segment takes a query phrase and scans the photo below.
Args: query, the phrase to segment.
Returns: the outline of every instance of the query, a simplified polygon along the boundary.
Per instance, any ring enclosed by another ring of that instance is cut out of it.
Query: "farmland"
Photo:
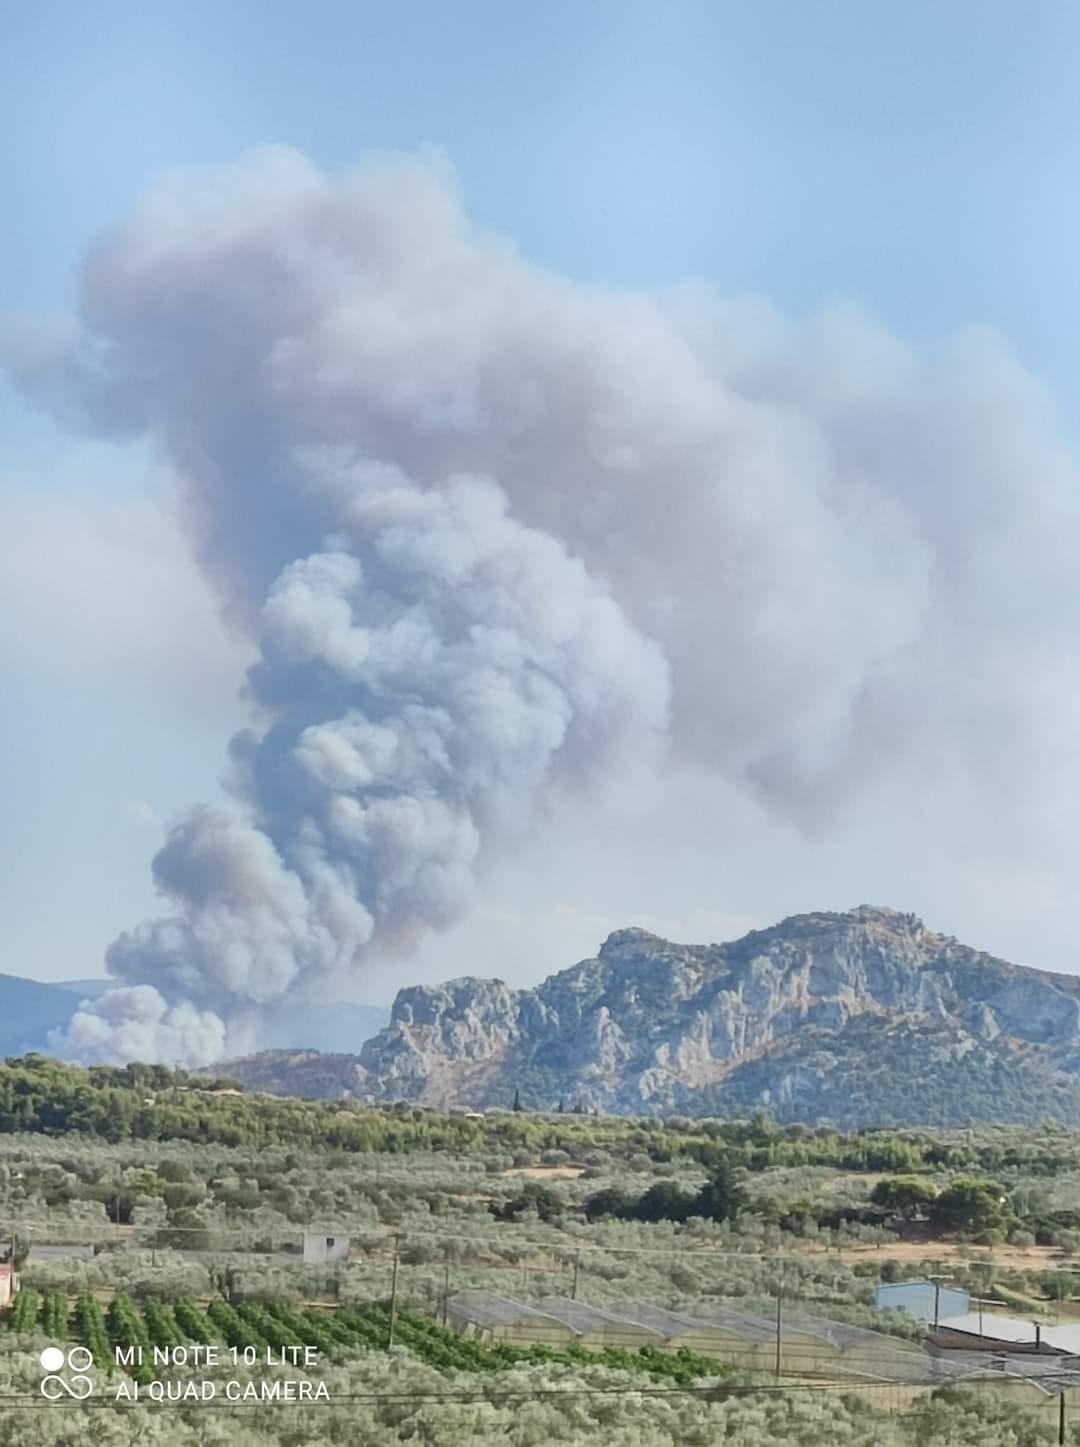
[[[234,1306],[219,1299],[204,1309],[187,1297],[172,1303],[149,1297],[139,1306],[127,1295],[116,1295],[106,1311],[92,1294],[82,1293],[71,1310],[63,1294],[54,1290],[39,1298],[33,1288],[25,1289],[7,1318],[8,1331],[27,1336],[37,1328],[52,1342],[85,1345],[104,1371],[123,1369],[143,1384],[155,1380],[154,1366],[188,1365],[188,1348],[219,1346],[223,1351],[213,1357],[236,1366],[318,1364],[346,1361],[360,1354],[385,1351],[392,1339],[419,1360],[443,1372],[491,1373],[530,1364],[603,1366],[680,1384],[729,1374],[723,1366],[685,1351],[675,1355],[575,1348],[487,1346],[465,1339],[417,1312],[396,1312],[392,1330],[389,1310],[381,1304],[329,1313],[311,1309],[297,1311],[278,1302],[247,1302]],[[192,1366],[207,1360],[207,1354],[189,1353]]]
[[[877,1281],[947,1269],[959,1284],[1048,1313],[1074,1292],[1080,1237],[1072,1203],[1080,1177],[1080,1135],[1058,1128],[943,1133],[780,1128],[762,1116],[746,1122],[616,1120],[510,1112],[477,1120],[427,1111],[214,1095],[151,1072],[85,1072],[33,1059],[3,1067],[8,1130],[0,1132],[0,1193],[23,1289],[0,1332],[0,1385],[27,1413],[0,1419],[1,1447],[58,1447],[86,1409],[69,1404],[38,1412],[41,1348],[59,1342],[90,1348],[98,1397],[140,1388],[137,1401],[94,1417],[95,1446],[216,1444],[237,1447],[367,1446],[402,1440],[444,1444],[632,1443],[634,1447],[701,1447],[716,1440],[911,1447],[934,1441],[1024,1447],[1045,1440],[1022,1410],[963,1394],[915,1398],[868,1387],[855,1402],[755,1378],[682,1353],[478,1344],[440,1326],[444,1298],[473,1288],[529,1299],[558,1294],[613,1308],[631,1298],[700,1313],[724,1303],[771,1315],[781,1278],[787,1304],[901,1335],[916,1331],[910,1319],[873,1308]],[[916,1177],[927,1197],[944,1200],[957,1181],[998,1177],[1008,1204],[995,1222],[903,1239],[872,1202],[883,1182]],[[162,1371],[153,1351],[170,1354],[169,1383],[188,1393],[205,1380],[218,1389],[217,1406],[145,1400]],[[304,1232],[347,1235],[352,1253],[343,1264],[302,1259]],[[720,1220],[697,1214],[715,1192],[722,1164],[735,1182]],[[326,1393],[305,1412],[291,1395],[299,1382]],[[226,1383],[235,1383],[242,1419],[230,1420]]]

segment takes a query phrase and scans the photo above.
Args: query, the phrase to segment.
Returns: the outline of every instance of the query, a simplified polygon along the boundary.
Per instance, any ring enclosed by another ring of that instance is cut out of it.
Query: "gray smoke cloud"
[[[327,177],[294,150],[270,147],[229,168],[165,181],[86,258],[77,317],[23,326],[5,345],[10,375],[71,425],[110,437],[150,436],[175,473],[192,545],[231,622],[258,640],[259,658],[248,679],[253,724],[229,750],[235,813],[197,809],[173,825],[153,872],[174,913],[119,938],[107,959],[120,987],[74,1021],[64,1048],[84,1058],[214,1058],[257,1039],[260,1012],[450,924],[466,909],[486,852],[525,834],[549,793],[623,779],[667,746],[672,760],[734,780],[806,832],[827,830],[878,779],[944,782],[1025,818],[1070,756],[1070,735],[1052,720],[1076,713],[1077,471],[1046,398],[993,334],[976,329],[920,356],[856,310],[837,306],[796,324],[756,300],[729,301],[696,284],[649,296],[582,286],[529,265],[507,242],[472,229],[439,157],[378,157],[345,176]]]

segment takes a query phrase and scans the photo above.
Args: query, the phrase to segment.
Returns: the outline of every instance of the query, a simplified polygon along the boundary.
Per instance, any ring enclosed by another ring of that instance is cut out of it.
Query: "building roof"
[[[988,1313],[969,1312],[965,1314],[943,1318],[938,1323],[939,1329],[959,1332],[1016,1345],[1033,1345],[1037,1339],[1035,1320]],[[1038,1322],[1038,1337],[1043,1345],[1064,1354],[1080,1357],[1080,1323],[1067,1324]]]
[[[893,1299],[909,1299],[913,1297],[932,1300],[963,1299],[966,1303],[971,1297],[966,1289],[953,1283],[944,1281],[937,1283],[928,1279],[915,1278],[901,1281],[879,1283],[874,1290],[875,1300],[882,1301]]]
[[[599,1308],[567,1297],[549,1296],[530,1303],[536,1310],[554,1317],[578,1332],[601,1331],[612,1326],[631,1327],[648,1332],[660,1341],[667,1340],[667,1334],[655,1326],[636,1319],[625,1311]]]
[[[1047,1395],[1057,1395],[1064,1391],[1080,1388],[1080,1359],[1026,1354],[1021,1356],[1005,1354],[998,1357],[981,1351],[980,1353],[956,1353],[958,1361],[947,1363],[952,1369],[952,1379],[962,1381],[991,1380],[1005,1378],[1024,1381]]]
[[[697,1332],[721,1329],[753,1342],[768,1342],[774,1340],[776,1330],[767,1320],[738,1312],[710,1307],[708,1316],[666,1310],[648,1303],[635,1301],[619,1304],[618,1312],[655,1329],[669,1339]]]
[[[486,1291],[476,1290],[459,1293],[447,1301],[447,1309],[467,1318],[480,1326],[495,1326],[529,1322],[539,1325],[566,1327],[566,1323],[532,1305]]]
[[[917,1344],[889,1334],[823,1317],[799,1310],[783,1311],[782,1323],[797,1330],[823,1337],[842,1352],[853,1352],[875,1348],[887,1349],[910,1354],[922,1350]]]
[[[921,1347],[882,1333],[794,1310],[781,1318],[786,1335],[791,1331],[827,1342],[841,1352],[829,1369],[852,1379],[931,1385],[1008,1379],[1022,1381],[1050,1397],[1080,1387],[1080,1352],[1068,1356],[955,1351],[943,1356],[930,1355]],[[669,1341],[690,1334],[721,1330],[755,1343],[775,1342],[775,1323],[733,1310],[711,1309],[708,1318],[636,1301],[620,1302],[603,1308],[557,1295],[526,1303],[479,1289],[460,1293],[449,1300],[448,1309],[484,1327],[529,1323],[572,1331],[577,1336],[615,1324],[640,1326]],[[1033,1324],[1020,1318],[994,1317],[983,1313],[984,1336],[992,1335],[1003,1342],[1034,1342]],[[1062,1343],[1080,1337],[1079,1326],[1042,1328],[1044,1342],[1056,1335]],[[943,1327],[978,1332],[977,1313],[942,1321]],[[871,1346],[896,1348],[872,1357],[859,1349]]]
[[[770,1342],[775,1341],[775,1323],[765,1317],[761,1317],[732,1308],[720,1306],[710,1306],[705,1319],[737,1334],[747,1340]]]

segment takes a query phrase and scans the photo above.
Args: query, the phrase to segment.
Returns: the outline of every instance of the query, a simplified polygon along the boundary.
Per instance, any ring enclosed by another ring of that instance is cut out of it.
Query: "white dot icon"
[[[65,1365],[65,1354],[60,1348],[53,1346],[48,1346],[41,1351],[39,1359],[41,1367],[44,1371],[52,1373],[57,1371]]]

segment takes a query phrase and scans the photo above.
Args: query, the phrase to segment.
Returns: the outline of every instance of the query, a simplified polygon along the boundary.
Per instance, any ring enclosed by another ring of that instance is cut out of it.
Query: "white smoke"
[[[759,302],[726,302],[698,285],[651,297],[583,287],[528,266],[505,242],[473,232],[438,161],[388,157],[330,179],[289,149],[263,149],[231,168],[162,184],[86,261],[77,321],[25,328],[7,348],[12,375],[63,418],[109,436],[149,434],[176,472],[195,549],[230,618],[257,638],[261,656],[249,679],[254,724],[231,748],[236,817],[199,809],[175,825],[153,867],[175,915],[125,934],[109,951],[109,971],[159,998],[124,991],[76,1019],[69,1043],[82,1054],[207,1057],[257,1034],[259,1009],[453,921],[467,905],[483,855],[524,830],[547,791],[620,775],[653,748],[669,721],[674,757],[736,781],[805,830],[825,830],[876,779],[939,779],[1023,816],[1070,748],[1060,720],[1079,695],[1070,613],[1076,602],[1078,474],[1044,397],[990,333],[973,332],[922,358],[856,312],[838,308],[793,325]]]
[[[232,741],[232,787],[245,815],[196,808],[176,824],[154,862],[155,883],[177,912],[122,936],[107,953],[110,973],[139,986],[114,991],[75,1017],[65,1044],[82,1058],[177,1058],[207,1062],[256,1038],[259,1006],[311,991],[353,968],[367,947],[396,946],[455,921],[471,901],[482,839],[501,839],[527,826],[533,802],[544,788],[616,765],[661,738],[667,722],[668,676],[660,652],[631,629],[607,593],[560,544],[510,519],[502,494],[491,482],[452,477],[441,492],[424,492],[390,468],[345,469],[309,459],[313,487],[330,485],[339,502],[339,531],[323,551],[289,564],[270,588],[259,618],[260,661],[248,676],[257,725]]]

